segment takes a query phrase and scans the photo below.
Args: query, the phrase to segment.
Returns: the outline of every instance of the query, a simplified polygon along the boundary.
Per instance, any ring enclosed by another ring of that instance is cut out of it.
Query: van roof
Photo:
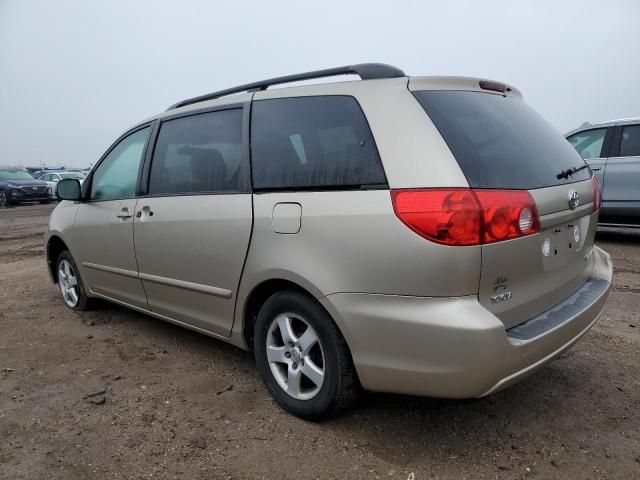
[[[400,69],[390,65],[379,63],[366,63],[313,71],[273,78],[241,85],[184,100],[178,102],[167,109],[170,110],[192,104],[225,96],[236,93],[245,92],[252,92],[265,90],[270,86],[301,81],[344,75],[358,75],[363,80],[405,77],[405,73]]]
[[[238,93],[263,91],[272,86],[308,80],[318,79],[343,75],[357,75],[363,80],[375,80],[407,77],[403,70],[397,67],[380,63],[365,63],[288,75],[241,85],[180,101],[170,106],[167,111],[202,102]],[[421,82],[440,83],[442,88],[449,89],[461,88],[466,89],[470,88],[469,81],[473,82],[472,88],[478,88],[506,94],[512,94],[521,97],[521,93],[513,87],[500,82],[490,80],[467,77],[413,77],[413,85]]]
[[[231,104],[243,103],[251,100],[256,92],[272,92],[271,97],[310,95],[313,88],[313,94],[343,94],[347,91],[374,88],[383,88],[387,81],[392,82],[404,79],[409,90],[437,89],[482,91],[488,93],[499,94],[522,98],[521,92],[516,88],[503,82],[473,77],[449,76],[409,76],[398,67],[380,63],[365,63],[313,71],[273,78],[241,85],[183,100],[172,105],[165,111],[137,123],[141,125],[150,121],[191,110],[197,110]],[[360,77],[359,81],[324,82],[305,85],[295,85],[273,89],[268,87],[303,81],[333,77],[342,75],[356,75]],[[379,87],[372,87],[375,83]]]

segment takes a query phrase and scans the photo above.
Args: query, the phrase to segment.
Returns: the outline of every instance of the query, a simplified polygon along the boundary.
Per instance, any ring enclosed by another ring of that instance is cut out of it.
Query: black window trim
[[[252,149],[250,154],[251,184],[252,191],[256,194],[260,194],[282,192],[324,192],[347,191],[374,190],[389,190],[388,180],[382,159],[369,121],[360,103],[356,97],[352,95],[340,94],[321,94],[319,95],[299,95],[259,99],[252,99],[249,123],[249,144],[250,146],[251,134],[250,130],[253,113],[253,104],[257,102],[303,98],[347,97],[354,100],[360,111],[371,136],[376,153],[385,179],[384,183],[371,184],[349,185],[314,186],[306,187],[267,187],[265,188],[255,187],[252,170],[253,166]]]
[[[613,134],[611,147],[608,156],[614,158],[619,157],[622,137],[622,126],[616,124],[613,128]]]
[[[608,125],[605,135],[599,158],[605,159],[609,156],[612,146],[612,142],[614,131],[614,127]]]
[[[143,161],[139,168],[136,181],[136,189],[133,197],[127,197],[115,199],[90,199],[90,196],[94,173],[100,166],[105,159],[118,144],[127,137],[139,131],[149,127],[155,127],[156,121],[149,121],[129,129],[117,138],[95,164],[82,186],[81,197],[84,202],[88,203],[123,200],[127,199],[136,198],[139,196],[138,188],[144,160],[145,159],[150,142],[151,135],[153,134],[154,128],[151,128],[150,134],[147,137],[142,156]]]
[[[251,165],[249,155],[249,120],[250,100],[244,102],[240,102],[195,109],[184,112],[177,112],[162,117],[156,120],[156,124],[152,133],[149,144],[151,147],[145,153],[144,162],[140,179],[138,194],[139,198],[179,197],[188,196],[252,194],[251,188],[250,171]],[[151,195],[149,192],[149,186],[151,170],[154,155],[161,126],[166,121],[219,111],[232,110],[239,110],[242,109],[242,144],[243,150],[240,168],[244,168],[248,173],[242,181],[241,189],[235,190],[204,192],[160,193]]]

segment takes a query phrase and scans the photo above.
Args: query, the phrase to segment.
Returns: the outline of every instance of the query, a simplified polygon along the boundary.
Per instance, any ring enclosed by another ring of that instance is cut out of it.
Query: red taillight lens
[[[535,203],[528,191],[482,190],[462,189],[392,190],[391,195],[395,213],[406,225],[420,235],[432,241],[443,244],[461,246],[495,242],[532,234],[540,230],[540,226]]]
[[[420,235],[434,242],[449,245],[477,245],[480,241],[481,222],[479,206],[475,197],[469,189],[432,189],[430,190],[392,190],[391,195],[395,213],[406,225]]]
[[[593,174],[592,178],[593,194],[593,210],[594,214],[601,206],[602,200],[602,191],[601,184],[597,176]]]
[[[540,228],[536,205],[528,191],[514,190],[474,190],[482,209],[484,229],[483,243],[490,243],[525,236],[537,232]]]

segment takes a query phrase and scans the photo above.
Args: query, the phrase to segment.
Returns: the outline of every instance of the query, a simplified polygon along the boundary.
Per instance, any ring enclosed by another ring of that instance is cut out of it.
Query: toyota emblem
[[[572,189],[569,193],[569,208],[572,210],[576,209],[579,206],[580,202],[580,195],[577,191],[573,190]]]

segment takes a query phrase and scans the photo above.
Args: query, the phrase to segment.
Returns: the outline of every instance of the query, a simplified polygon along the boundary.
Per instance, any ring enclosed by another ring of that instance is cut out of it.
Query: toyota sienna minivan
[[[63,179],[56,188],[61,201],[52,214],[45,242],[49,269],[68,308],[85,310],[94,298],[104,299],[254,351],[256,363],[267,389],[285,410],[308,420],[328,417],[352,404],[359,389],[448,398],[481,397],[502,390],[536,371],[577,341],[593,325],[605,305],[613,272],[609,255],[593,244],[601,199],[599,181],[569,143],[526,104],[517,88],[493,81],[455,77],[409,77],[394,66],[363,64],[265,80],[185,100],[127,130],[102,156],[82,186],[76,179]],[[279,84],[347,74],[360,76],[360,80],[274,88]]]

